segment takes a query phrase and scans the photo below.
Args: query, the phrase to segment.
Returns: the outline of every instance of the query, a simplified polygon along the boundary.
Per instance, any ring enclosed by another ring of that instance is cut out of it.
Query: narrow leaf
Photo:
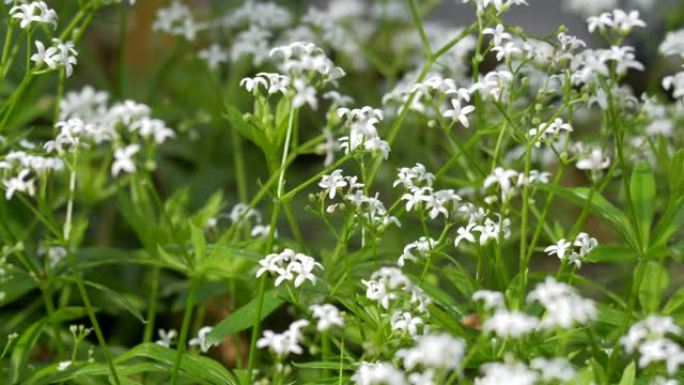
[[[656,192],[655,177],[653,172],[648,164],[644,162],[636,163],[630,179],[630,191],[632,200],[634,205],[635,217],[639,231],[642,246],[645,247],[649,244],[650,231],[655,210],[655,196]]]
[[[242,331],[251,327],[256,323],[257,314],[258,298],[254,299],[234,312],[228,317],[215,326],[211,332],[207,336],[209,343],[219,343],[226,336]],[[273,289],[266,292],[263,300],[263,304],[260,321],[264,319],[269,315],[276,310],[285,302],[280,296],[280,291],[277,289]]]

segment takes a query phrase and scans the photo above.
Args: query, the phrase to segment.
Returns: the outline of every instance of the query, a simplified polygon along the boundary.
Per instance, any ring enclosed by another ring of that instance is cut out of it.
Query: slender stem
[[[408,0],[408,4],[411,11],[412,17],[418,31],[425,55],[426,58],[432,58],[432,51],[429,40],[426,33],[420,16],[417,8],[415,4],[414,0]]]
[[[284,185],[284,179],[286,171],[286,163],[288,156],[291,138],[294,125],[294,118],[297,110],[293,108],[290,113],[288,125],[283,152],[280,169],[277,188],[277,196],[279,200],[282,197]]]
[[[7,61],[13,36],[15,23],[10,22],[7,27],[8,29],[5,38],[2,54],[0,61],[0,82],[4,81],[5,76],[7,72],[4,67],[7,65]]]
[[[252,329],[249,352],[247,370],[247,384],[252,384],[252,378],[256,355],[256,344],[260,331],[260,320],[263,309],[263,305],[267,279],[267,275],[263,275],[260,280],[257,296],[258,300],[257,305],[255,323]]]
[[[159,293],[159,289],[160,267],[153,267],[150,273],[150,289],[151,291],[149,296],[147,318],[146,316],[147,323],[145,326],[143,337],[143,342],[149,342],[152,340],[154,332],[156,311]]]
[[[58,357],[62,358],[65,357],[66,351],[61,336],[61,331],[60,327],[59,322],[52,318],[55,311],[52,295],[52,291],[47,283],[41,290],[44,302],[50,323],[53,329],[55,336]]]
[[[54,109],[54,113],[53,122],[57,123],[60,119],[61,113],[60,108],[61,110],[61,102],[63,97],[65,78],[66,74],[64,69],[59,70],[59,76],[57,94],[55,100]]]
[[[66,255],[71,266],[72,272],[75,280],[82,300],[86,309],[89,318],[95,331],[98,342],[109,367],[112,376],[116,385],[120,385],[120,381],[110,352],[93,309],[77,264],[75,257],[72,252],[68,250]]]
[[[528,223],[529,193],[529,177],[531,166],[531,149],[529,143],[526,147],[525,158],[525,169],[524,171],[525,183],[523,187],[522,205],[519,255],[519,260],[520,264],[519,269],[519,273],[522,277],[520,287],[520,303],[523,304],[528,281],[529,263],[527,251],[527,227]]]
[[[236,128],[231,130],[232,136],[233,158],[238,191],[238,195],[240,202],[247,202],[248,196],[245,167],[243,145],[243,140]]]
[[[180,366],[184,351],[188,335],[194,302],[194,298],[201,279],[194,277],[191,278],[190,287],[186,301],[181,329],[174,365],[172,372],[171,385],[176,385],[178,382],[178,378]]]

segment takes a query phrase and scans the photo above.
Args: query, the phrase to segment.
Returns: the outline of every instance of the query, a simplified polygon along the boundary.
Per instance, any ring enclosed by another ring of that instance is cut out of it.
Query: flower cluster
[[[549,255],[555,255],[562,261],[567,261],[574,264],[577,268],[581,267],[582,261],[598,244],[597,240],[586,233],[580,232],[572,242],[561,239],[554,245],[547,246],[544,251]]]
[[[632,354],[636,352],[639,354],[639,366],[644,368],[658,362],[664,362],[668,373],[672,375],[677,372],[678,368],[684,364],[684,349],[676,342],[667,335],[677,336],[681,336],[682,330],[674,321],[671,317],[651,315],[631,326],[627,334],[620,339],[620,342],[628,354]]]
[[[267,348],[272,352],[278,356],[284,357],[291,353],[296,354],[303,354],[303,349],[299,344],[303,337],[302,329],[309,325],[309,321],[305,320],[299,320],[292,323],[286,331],[282,333],[275,333],[270,330],[265,330],[262,338],[257,341],[256,346],[260,348]]]
[[[338,117],[345,120],[345,126],[349,131],[349,135],[339,138],[339,146],[344,149],[346,154],[359,150],[380,154],[387,160],[390,150],[389,144],[380,138],[377,131],[376,125],[383,120],[383,114],[381,110],[366,106],[359,109],[338,108],[337,113]]]
[[[380,201],[377,194],[374,196],[369,196],[364,193],[364,184],[359,182],[357,176],[343,176],[341,170],[335,170],[330,174],[322,176],[319,186],[323,189],[321,196],[324,198],[334,199],[339,193],[344,203],[334,203],[327,206],[326,213],[332,213],[339,209],[351,207],[354,217],[364,224],[377,231],[381,231],[391,224],[400,226],[400,223],[396,217],[390,215],[382,201]]]
[[[17,4],[10,9],[10,16],[14,19],[18,19],[20,28],[25,29],[31,28],[32,24],[45,24],[52,25],[56,30],[58,17],[56,11],[48,7],[48,5],[43,1],[34,1],[29,3]]]
[[[296,252],[291,249],[284,249],[282,252],[269,254],[261,260],[259,262],[260,267],[256,273],[256,278],[261,277],[265,272],[277,276],[274,286],[278,286],[285,281],[293,281],[295,287],[299,287],[307,280],[314,284],[316,283],[316,277],[313,273],[315,268],[323,269],[323,266],[312,257]]]
[[[425,211],[431,219],[436,219],[439,215],[443,215],[447,220],[453,212],[458,210],[461,197],[452,189],[435,190],[432,186],[434,178],[434,174],[427,172],[425,168],[422,164],[418,163],[413,168],[400,168],[393,186],[401,185],[406,192],[402,195],[400,199],[406,201],[405,207],[407,212],[416,211]]]
[[[67,78],[72,75],[74,66],[77,64],[77,59],[78,53],[74,47],[73,43],[69,41],[64,42],[56,38],[52,40],[53,45],[46,49],[44,44],[40,41],[35,41],[37,52],[32,55],[30,59],[38,65],[44,65],[53,70],[60,68],[64,68]]]

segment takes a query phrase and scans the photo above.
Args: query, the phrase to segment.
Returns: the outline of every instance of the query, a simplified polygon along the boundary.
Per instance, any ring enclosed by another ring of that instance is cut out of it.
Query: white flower
[[[521,312],[515,311],[509,311],[500,307],[492,317],[486,320],[483,325],[483,330],[487,332],[492,332],[498,336],[503,338],[510,337],[517,338],[530,333],[536,329],[540,321],[535,317],[529,316]]]
[[[293,83],[295,94],[292,100],[293,106],[295,108],[299,108],[308,103],[313,110],[316,110],[318,105],[318,101],[315,88],[310,85],[301,79],[296,78]]]
[[[11,17],[20,20],[20,28],[25,29],[30,28],[33,23],[49,24],[53,26],[53,30],[57,28],[57,13],[52,9],[50,9],[44,1],[34,1],[34,2],[15,5],[11,8],[9,13]]]
[[[171,329],[168,331],[159,328],[158,333],[160,339],[154,342],[157,344],[168,348],[173,344],[174,340],[177,336],[177,333],[175,329]]]
[[[389,363],[374,363],[362,362],[357,370],[351,378],[356,385],[406,385],[407,383],[403,373]]]
[[[35,179],[26,179],[31,170],[27,169],[22,169],[17,176],[7,179],[3,180],[3,185],[5,189],[5,196],[6,200],[10,200],[16,192],[26,193],[31,196],[33,196],[35,192]]]
[[[57,368],[58,371],[63,371],[70,367],[72,363],[72,361],[62,361],[58,363]]]
[[[257,278],[267,272],[276,275],[275,286],[279,286],[283,281],[294,281],[294,286],[298,287],[308,280],[314,285],[317,279],[313,273],[314,268],[324,269],[320,263],[316,262],[314,258],[301,253],[297,253],[290,249],[284,249],[282,252],[270,254],[259,261],[260,267],[256,273]]]
[[[404,266],[406,260],[410,260],[414,261],[417,259],[412,251],[415,250],[420,257],[427,257],[437,244],[436,240],[422,236],[416,241],[408,244],[404,247],[402,255],[398,259],[398,266]]]
[[[117,149],[114,154],[114,161],[111,167],[111,172],[114,177],[118,176],[122,171],[126,173],[134,173],[136,170],[136,166],[133,157],[140,150],[140,146],[137,144],[132,144],[127,146],[122,149]]]
[[[522,54],[522,50],[517,46],[515,42],[510,41],[505,43],[501,46],[496,46],[492,48],[492,52],[496,52],[496,60],[501,61],[504,59],[508,60],[517,55]]]
[[[78,53],[75,49],[74,43],[70,41],[64,42],[55,38],[52,42],[58,53],[57,58],[57,62],[63,66],[65,70],[67,78],[71,76],[73,72],[73,66],[77,64],[77,59]]]
[[[555,254],[561,260],[563,260],[565,256],[567,251],[569,250],[573,243],[567,241],[564,239],[560,239],[557,244],[546,247],[544,251],[549,255]]]
[[[329,304],[323,304],[321,305],[313,305],[309,308],[312,313],[313,317],[318,320],[317,326],[317,330],[321,332],[327,331],[333,327],[344,327],[344,321],[340,313],[339,309],[333,305]]]
[[[177,0],[173,0],[168,7],[158,9],[155,20],[153,24],[153,30],[165,32],[177,36],[181,36],[190,42],[195,39],[198,32],[203,26],[194,21],[191,9]]]
[[[471,243],[476,243],[475,236],[471,233],[477,225],[474,223],[470,223],[464,227],[462,226],[457,229],[458,234],[454,241],[454,245],[456,248],[463,239]]]
[[[618,29],[623,33],[627,33],[635,27],[647,27],[644,21],[640,19],[639,11],[633,10],[628,13],[620,9],[614,9],[613,12],[614,27]]]
[[[504,384],[509,385],[535,385],[539,377],[538,373],[527,368],[527,366],[521,363],[511,362],[507,362],[505,363],[488,363],[481,366],[480,370],[483,372],[484,376],[475,379],[474,385],[500,385]]]
[[[54,47],[50,47],[46,49],[44,44],[40,41],[36,40],[35,43],[37,51],[31,56],[31,60],[39,64],[43,64],[47,65],[51,69],[56,69],[58,64],[57,60],[59,59],[57,55],[57,48]]]
[[[678,55],[684,57],[684,29],[680,29],[676,31],[671,31],[666,34],[665,38],[662,42],[659,47],[659,52],[662,54],[667,56],[672,55]]]
[[[277,355],[280,356],[286,356],[291,353],[298,354],[302,354],[303,350],[299,344],[299,343],[302,338],[301,328],[308,326],[309,322],[306,320],[299,320],[292,323],[287,331],[279,334],[269,330],[265,330],[262,337],[257,341],[256,346],[260,348],[267,348]]]
[[[212,70],[216,70],[221,63],[226,63],[228,60],[228,54],[219,44],[213,44],[207,48],[202,50],[198,53],[198,57],[202,59],[207,62],[208,67]]]
[[[482,301],[486,310],[505,308],[504,296],[501,292],[485,290],[479,290],[472,294],[472,299],[475,301]]]
[[[412,336],[416,336],[419,332],[419,328],[423,328],[424,322],[421,318],[417,316],[413,316],[410,312],[401,311],[397,311],[393,313],[390,321],[392,330],[407,333]]]
[[[424,183],[427,187],[431,187],[435,177],[434,174],[427,172],[425,166],[417,162],[416,166],[409,168],[403,167],[398,170],[397,179],[393,182],[393,187],[399,185],[403,185],[404,188],[411,189]]]
[[[475,111],[475,107],[470,105],[462,106],[460,99],[451,99],[452,108],[446,110],[443,114],[444,117],[453,119],[454,120],[459,120],[463,126],[467,128],[469,127],[469,123],[467,115]]]
[[[534,290],[529,293],[527,297],[527,302],[538,302],[545,308],[546,312],[541,321],[540,326],[547,329],[557,328],[568,329],[572,327],[576,324],[584,325],[595,319],[599,313],[593,301],[581,297],[575,288],[564,283],[558,282],[552,277],[547,277],[543,283],[538,283]]]
[[[539,357],[532,359],[530,365],[531,368],[541,372],[541,379],[548,382],[557,381],[561,383],[565,383],[572,380],[575,375],[575,370],[569,362],[565,358],[557,357],[550,359]]]
[[[396,357],[402,359],[404,368],[409,370],[419,366],[427,368],[454,370],[459,369],[465,356],[466,348],[466,344],[464,340],[447,334],[429,334],[416,337],[414,346],[407,349],[401,349],[396,353]]]
[[[499,185],[501,192],[502,200],[505,201],[511,197],[515,191],[514,186],[511,180],[518,177],[518,172],[514,170],[506,170],[501,167],[497,167],[490,175],[486,177],[483,183],[483,187],[486,189],[495,184]]]
[[[498,24],[493,28],[486,28],[482,30],[482,34],[487,35],[492,35],[492,41],[494,46],[500,46],[504,41],[512,39],[512,34],[505,32],[505,28],[502,24]]]
[[[324,175],[319,183],[319,187],[321,187],[331,200],[334,198],[338,190],[348,186],[348,183],[346,179],[342,174],[342,170],[336,169],[332,173],[328,175]]]
[[[402,195],[401,200],[406,200],[406,210],[410,212],[414,207],[417,208],[421,207],[421,202],[427,202],[433,190],[429,187],[413,187],[410,192]]]
[[[628,332],[625,336],[621,337],[620,342],[628,353],[633,353],[646,339],[656,339],[664,337],[668,334],[677,335],[682,335],[682,330],[670,316],[663,316],[651,315],[646,318],[638,322],[631,326]]]
[[[198,335],[196,338],[192,338],[189,342],[189,346],[199,346],[201,351],[205,354],[214,344],[209,343],[209,342],[206,338],[207,334],[211,332],[213,328],[209,326],[204,326],[198,331]]]
[[[587,170],[596,172],[605,169],[609,167],[611,162],[610,158],[605,154],[601,148],[594,148],[587,154],[581,154],[576,163],[576,167],[581,170]]]

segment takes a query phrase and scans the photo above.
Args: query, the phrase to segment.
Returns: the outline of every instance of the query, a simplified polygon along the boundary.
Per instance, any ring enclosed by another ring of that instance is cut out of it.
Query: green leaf
[[[632,248],[618,244],[601,244],[594,248],[587,256],[587,260],[591,262],[599,262],[622,263],[635,260],[638,258],[638,253]]]
[[[207,244],[204,234],[203,230],[193,224],[190,224],[191,236],[192,243],[194,251],[194,255],[195,263],[200,263],[206,254]]]
[[[256,322],[257,314],[258,298],[254,298],[248,303],[237,310],[214,327],[212,331],[207,336],[207,340],[211,343],[220,343],[224,337],[252,327]],[[271,289],[265,293],[263,303],[260,321],[264,319],[269,315],[280,307],[285,301],[281,298],[279,289]]]
[[[635,363],[631,362],[624,370],[621,379],[619,383],[619,385],[634,385],[635,381],[636,369]]]
[[[13,350],[11,357],[12,366],[13,370],[12,383],[17,383],[24,372],[25,367],[28,361],[29,355],[38,341],[44,326],[47,325],[48,318],[44,318],[34,323],[22,332]]]
[[[189,354],[184,354],[180,364],[180,375],[190,380],[194,383],[210,384],[214,385],[237,385],[237,381],[231,373],[217,361],[206,357]],[[143,357],[154,360],[166,368],[169,369],[173,367],[177,353],[175,349],[171,349],[152,343],[143,343],[131,349],[114,360],[116,364],[121,364],[133,358]]]
[[[192,222],[193,223],[200,227],[204,227],[208,224],[209,220],[217,215],[224,206],[223,197],[223,192],[220,190],[211,195],[202,208],[200,209],[193,215]]]
[[[667,243],[674,233],[679,230],[684,226],[684,197],[680,197],[679,199],[670,201],[667,206],[654,231],[654,238],[653,245],[658,245]]]
[[[115,291],[111,289],[106,286],[90,281],[85,281],[86,285],[101,291],[108,296],[117,304],[122,308],[127,311],[136,318],[143,324],[147,323],[147,322],[142,314],[127,298]]]
[[[636,269],[635,274],[637,274],[642,267],[644,269],[643,276],[639,290],[639,298],[642,308],[651,313],[653,313],[657,311],[663,294],[669,285],[669,275],[662,263],[651,260],[640,262],[644,264]]]
[[[315,361],[311,362],[304,362],[300,363],[294,362],[293,364],[295,367],[309,369],[329,369],[338,370],[341,368],[344,370],[356,370],[355,365],[347,363],[341,363],[338,361]]]
[[[71,380],[75,380],[82,377],[105,376],[110,376],[110,369],[107,364],[97,363],[83,363],[75,362],[66,369],[59,370],[57,363],[46,366],[40,370],[33,376],[25,381],[25,385],[45,385],[62,383]],[[152,363],[140,363],[132,365],[116,365],[116,369],[119,376],[127,376],[144,372],[164,372],[168,370],[159,367],[159,365]]]
[[[252,142],[256,145],[267,155],[271,153],[271,144],[263,131],[247,122],[240,111],[230,104],[226,104],[226,110],[224,116],[224,118],[228,120],[232,127],[240,133],[244,137]]]
[[[55,311],[50,318],[43,318],[35,322],[22,332],[15,345],[11,355],[12,369],[12,383],[17,383],[22,376],[26,374],[26,367],[29,357],[43,330],[43,328],[51,322],[60,322],[69,321],[83,317],[87,314],[84,308],[76,307],[68,307]]]
[[[656,198],[656,190],[655,177],[653,172],[648,164],[644,162],[640,162],[635,165],[630,180],[630,194],[633,202],[638,230],[641,240],[641,246],[645,249],[649,242],[651,227],[655,210]]]
[[[0,306],[7,305],[37,287],[35,280],[31,279],[24,273],[15,272],[7,278],[0,281],[0,292],[5,294],[0,302]]]
[[[681,287],[673,294],[665,305],[663,309],[663,314],[670,315],[675,313],[679,313],[681,308],[684,306],[684,287]]]
[[[603,219],[612,226],[616,233],[622,237],[625,241],[636,249],[635,238],[634,232],[629,220],[626,215],[596,191],[590,195],[590,189],[585,187],[573,187],[575,188],[561,187],[549,184],[545,184],[540,187],[545,189],[572,202],[581,207],[589,206],[592,213]]]

